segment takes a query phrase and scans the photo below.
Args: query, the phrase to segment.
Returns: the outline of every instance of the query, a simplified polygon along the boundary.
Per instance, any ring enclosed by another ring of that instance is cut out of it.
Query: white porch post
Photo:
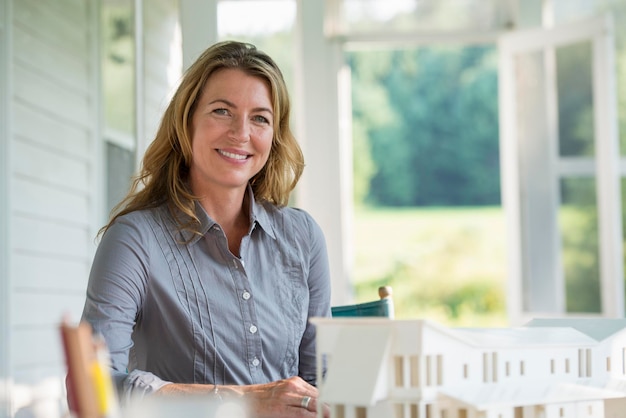
[[[324,24],[324,1],[298,0],[296,55],[296,90],[291,94],[295,101],[297,136],[302,146],[305,157],[306,169],[297,189],[297,205],[308,211],[322,227],[327,241],[332,282],[332,304],[346,303],[351,297],[349,281],[348,234],[351,194],[348,190],[351,162],[348,135],[340,135],[340,113],[339,96],[338,78],[342,62],[340,46],[326,39],[323,32]]]
[[[186,70],[205,49],[218,40],[217,19],[217,0],[180,0],[180,12],[183,58],[183,70]]]

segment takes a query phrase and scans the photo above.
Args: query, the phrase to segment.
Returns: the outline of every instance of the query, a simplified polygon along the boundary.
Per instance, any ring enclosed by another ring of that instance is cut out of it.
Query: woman
[[[258,417],[314,417],[317,405],[314,328],[308,322],[309,317],[330,315],[330,284],[326,245],[320,228],[306,212],[285,205],[304,168],[302,153],[289,128],[290,103],[283,76],[273,60],[250,44],[223,42],[208,48],[186,72],[165,113],[156,137],[144,155],[141,173],[107,225],[102,230],[102,238],[91,270],[83,319],[104,336],[111,354],[113,373],[123,397],[137,392],[229,394],[242,397]]]

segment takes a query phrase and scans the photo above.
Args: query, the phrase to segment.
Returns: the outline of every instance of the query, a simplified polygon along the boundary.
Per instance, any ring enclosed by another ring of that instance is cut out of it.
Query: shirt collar
[[[272,239],[276,239],[274,228],[274,224],[272,221],[268,211],[271,204],[266,202],[257,202],[254,196],[251,186],[248,186],[248,191],[250,198],[251,205],[250,218],[250,222],[253,228],[257,225],[261,227]]]
[[[277,239],[274,230],[274,225],[268,212],[270,204],[256,201],[252,187],[248,185],[246,193],[248,194],[250,203],[250,219],[251,231],[255,229],[258,224],[272,239]],[[190,231],[182,231],[182,235],[185,240],[191,244],[197,242],[201,237],[206,235],[211,228],[218,224],[206,212],[199,202],[195,201],[195,211],[200,223],[199,231],[200,235],[194,233]]]

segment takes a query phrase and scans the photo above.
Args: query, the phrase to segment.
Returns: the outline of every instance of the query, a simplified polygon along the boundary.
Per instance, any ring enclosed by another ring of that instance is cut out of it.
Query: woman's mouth
[[[244,160],[248,158],[250,156],[247,154],[241,154],[225,151],[217,148],[217,152],[222,155],[226,157],[238,160]]]

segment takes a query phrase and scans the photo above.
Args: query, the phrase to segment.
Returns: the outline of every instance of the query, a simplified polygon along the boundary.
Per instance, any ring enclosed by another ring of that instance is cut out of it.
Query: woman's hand
[[[292,377],[287,379],[265,384],[244,386],[240,387],[243,393],[246,404],[248,405],[254,418],[315,418],[318,405],[318,390],[299,377]],[[329,411],[327,405],[322,405],[324,413],[323,417],[329,417]]]
[[[291,377],[279,381],[263,384],[239,386],[218,386],[218,393],[225,398],[241,396],[243,401],[250,411],[253,418],[317,418],[318,398],[319,394],[317,388],[309,384],[299,377]],[[172,383],[161,388],[157,393],[174,395],[185,394],[205,394],[210,395],[214,390],[214,385],[190,384],[176,384]],[[322,405],[324,418],[328,418],[330,414],[328,405]]]

